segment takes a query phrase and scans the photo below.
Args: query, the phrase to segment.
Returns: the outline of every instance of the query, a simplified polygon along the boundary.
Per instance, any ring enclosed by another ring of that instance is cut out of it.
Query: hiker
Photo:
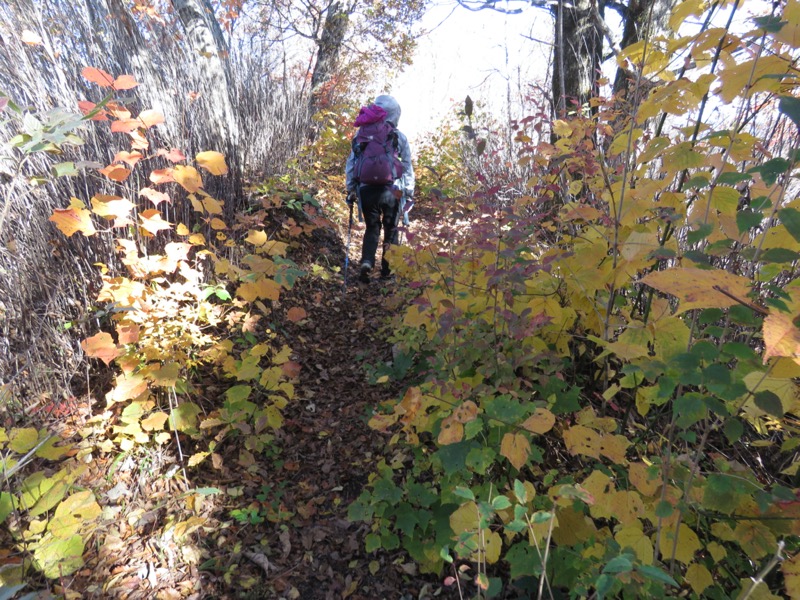
[[[401,109],[395,98],[389,95],[379,95],[373,104],[362,108],[354,124],[360,128],[353,141],[351,152],[346,163],[347,204],[357,203],[366,225],[362,248],[359,276],[361,282],[368,283],[376,260],[376,252],[383,227],[383,252],[380,279],[388,279],[392,276],[385,256],[390,244],[398,244],[397,225],[402,213],[404,223],[408,224],[407,211],[411,208],[415,182],[410,149],[406,136],[397,129]]]

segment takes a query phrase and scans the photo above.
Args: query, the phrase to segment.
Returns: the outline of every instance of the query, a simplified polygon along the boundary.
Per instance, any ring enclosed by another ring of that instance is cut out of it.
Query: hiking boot
[[[394,274],[390,273],[386,273],[382,272],[380,276],[380,281],[389,283],[394,282],[395,278]]]
[[[360,268],[359,281],[365,283],[369,283],[370,279],[370,273],[372,269],[372,265],[368,262],[363,262]]]

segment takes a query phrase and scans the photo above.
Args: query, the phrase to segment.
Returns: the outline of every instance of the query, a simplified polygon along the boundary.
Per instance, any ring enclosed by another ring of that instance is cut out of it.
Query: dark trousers
[[[381,233],[383,228],[383,250],[384,256],[390,244],[397,244],[398,233],[397,228],[399,213],[399,200],[394,197],[391,186],[362,186],[360,190],[361,204],[366,227],[362,249],[361,264],[368,262],[374,266],[376,259],[376,254]],[[381,274],[386,277],[391,273],[387,260],[382,257]]]

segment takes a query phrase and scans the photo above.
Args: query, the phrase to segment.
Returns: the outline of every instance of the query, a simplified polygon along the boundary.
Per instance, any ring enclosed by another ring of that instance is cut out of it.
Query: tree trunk
[[[602,57],[602,35],[594,17],[593,0],[577,0],[573,3],[567,3],[563,0],[559,0],[559,4],[555,9],[555,47],[553,77],[553,102],[555,115],[562,117],[579,110],[589,99],[598,93],[597,81]]]
[[[204,87],[203,92],[208,95],[205,105],[209,113],[206,126],[215,129],[217,136],[227,155],[233,158],[238,145],[239,129],[234,100],[232,96],[233,85],[228,58],[228,50],[220,27],[207,0],[172,0],[172,4],[186,32],[191,49],[196,75]]]
[[[626,11],[623,17],[624,28],[620,47],[623,48],[645,39],[649,39],[666,31],[674,0],[630,0]],[[620,101],[630,106],[635,104],[635,99],[629,97],[635,75],[626,69],[618,68],[614,82],[613,91]]]
[[[312,113],[326,104],[326,87],[335,71],[338,64],[339,57],[349,21],[349,12],[340,2],[336,1],[329,6],[321,33],[317,42],[318,49],[317,58],[311,78],[311,103]]]

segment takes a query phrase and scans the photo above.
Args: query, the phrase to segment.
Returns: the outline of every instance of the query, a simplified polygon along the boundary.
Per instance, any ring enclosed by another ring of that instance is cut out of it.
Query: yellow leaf
[[[714,584],[713,577],[706,567],[698,563],[692,563],[687,569],[685,576],[685,580],[689,583],[693,590],[698,596],[708,587]]]
[[[223,204],[210,196],[206,196],[202,201],[203,208],[210,214],[222,214],[223,210]]]
[[[775,536],[764,524],[757,521],[741,521],[736,527],[734,531],[735,540],[746,554],[753,559],[760,559],[775,551],[777,543]]]
[[[196,162],[202,167],[209,171],[212,175],[224,175],[228,173],[228,168],[226,164],[224,155],[221,153],[213,151],[205,151],[197,154],[195,158]]]
[[[644,505],[638,492],[634,491],[619,491],[610,495],[609,504],[613,517],[617,519],[623,526],[629,526],[638,523],[644,512]]]
[[[83,527],[100,517],[102,510],[96,500],[93,491],[86,490],[73,494],[61,502],[56,509],[53,517],[48,524],[47,530],[58,538],[65,539],[80,532]]]
[[[792,315],[774,310],[763,320],[763,336],[765,349],[762,362],[766,363],[770,357],[790,357],[800,364],[800,330],[794,323]]]
[[[162,430],[169,416],[165,413],[160,411],[151,414],[146,418],[141,421],[141,428],[145,431]]]
[[[220,231],[228,229],[227,224],[222,220],[218,218],[213,218],[210,222],[211,228],[216,231]]]
[[[656,492],[660,489],[662,481],[660,475],[657,470],[653,471],[645,464],[641,462],[631,462],[628,468],[628,475],[631,482],[642,495],[646,497],[654,496]]]
[[[705,0],[685,0],[675,5],[675,6],[672,10],[669,20],[669,26],[673,31],[678,32],[679,28],[686,20],[690,16],[696,16],[702,13],[705,7]]]
[[[466,532],[477,532],[479,523],[478,507],[474,501],[468,501],[462,505],[451,514],[449,520],[451,529],[456,536]]]
[[[796,554],[793,556],[785,560],[781,566],[785,581],[785,589],[790,598],[795,599],[800,598],[800,554]]]
[[[267,241],[267,235],[264,231],[258,230],[250,230],[244,241],[257,246],[263,246]]]
[[[203,186],[202,179],[199,173],[194,167],[181,165],[176,165],[173,169],[173,177],[188,193],[197,193]]]
[[[198,452],[200,453],[193,454],[188,460],[187,466],[193,467],[201,463],[210,453],[208,452]]]
[[[675,559],[684,564],[690,564],[694,557],[695,552],[699,550],[702,546],[696,533],[685,524],[682,523],[679,530],[678,541],[675,554]],[[659,547],[660,552],[665,560],[671,558],[673,550],[675,535],[674,530],[663,530],[660,540]]]
[[[254,282],[246,282],[239,286],[237,290],[236,295],[248,302],[252,302],[258,299],[267,299],[277,301],[280,296],[280,285],[271,279],[266,278],[262,278]]]
[[[520,433],[513,433],[509,432],[504,435],[501,444],[500,454],[508,459],[515,468],[519,470],[525,465],[531,452],[531,448],[530,443],[525,435]]]
[[[582,425],[576,425],[563,432],[563,438],[567,449],[572,455],[580,454],[599,459],[600,455],[601,437],[599,433]]]
[[[654,552],[652,543],[648,536],[644,534],[641,523],[634,523],[618,530],[614,536],[614,538],[619,544],[622,549],[631,548],[642,563],[646,565],[652,565]]]
[[[747,294],[750,290],[750,279],[724,271],[716,269],[708,269],[690,268],[674,268],[663,271],[652,272],[640,281],[662,292],[678,297],[680,301],[678,312],[684,312],[691,309],[700,308],[725,308],[738,304],[737,299],[746,300]],[[715,289],[724,290],[727,294]]]
[[[73,197],[71,200],[70,207],[65,209],[55,209],[49,220],[55,223],[57,228],[69,238],[76,232],[81,232],[84,236],[88,237],[95,234],[96,230],[91,219],[91,212],[85,208],[84,203],[78,199]]]
[[[485,550],[486,560],[488,564],[495,564],[500,558],[502,547],[502,539],[500,535],[497,531],[490,531],[485,536]]]
[[[88,356],[94,358],[98,358],[103,361],[106,365],[110,365],[113,360],[119,356],[121,352],[114,342],[112,337],[109,333],[101,332],[79,343],[81,347]]]
[[[38,431],[34,428],[23,428],[19,429],[13,429],[11,432],[10,441],[9,445],[10,449],[19,454],[25,454],[35,447],[39,440]]]
[[[627,449],[630,445],[630,441],[623,435],[613,435],[607,434],[601,436],[599,453],[606,457],[616,464],[624,465],[627,464],[626,453]]]
[[[276,241],[270,241],[264,245],[264,249],[268,255],[273,256],[279,255],[284,257],[288,248],[288,244],[284,242]]]
[[[536,434],[544,434],[551,430],[555,423],[555,415],[548,409],[537,407],[532,415],[529,416],[522,424],[522,428]]]

